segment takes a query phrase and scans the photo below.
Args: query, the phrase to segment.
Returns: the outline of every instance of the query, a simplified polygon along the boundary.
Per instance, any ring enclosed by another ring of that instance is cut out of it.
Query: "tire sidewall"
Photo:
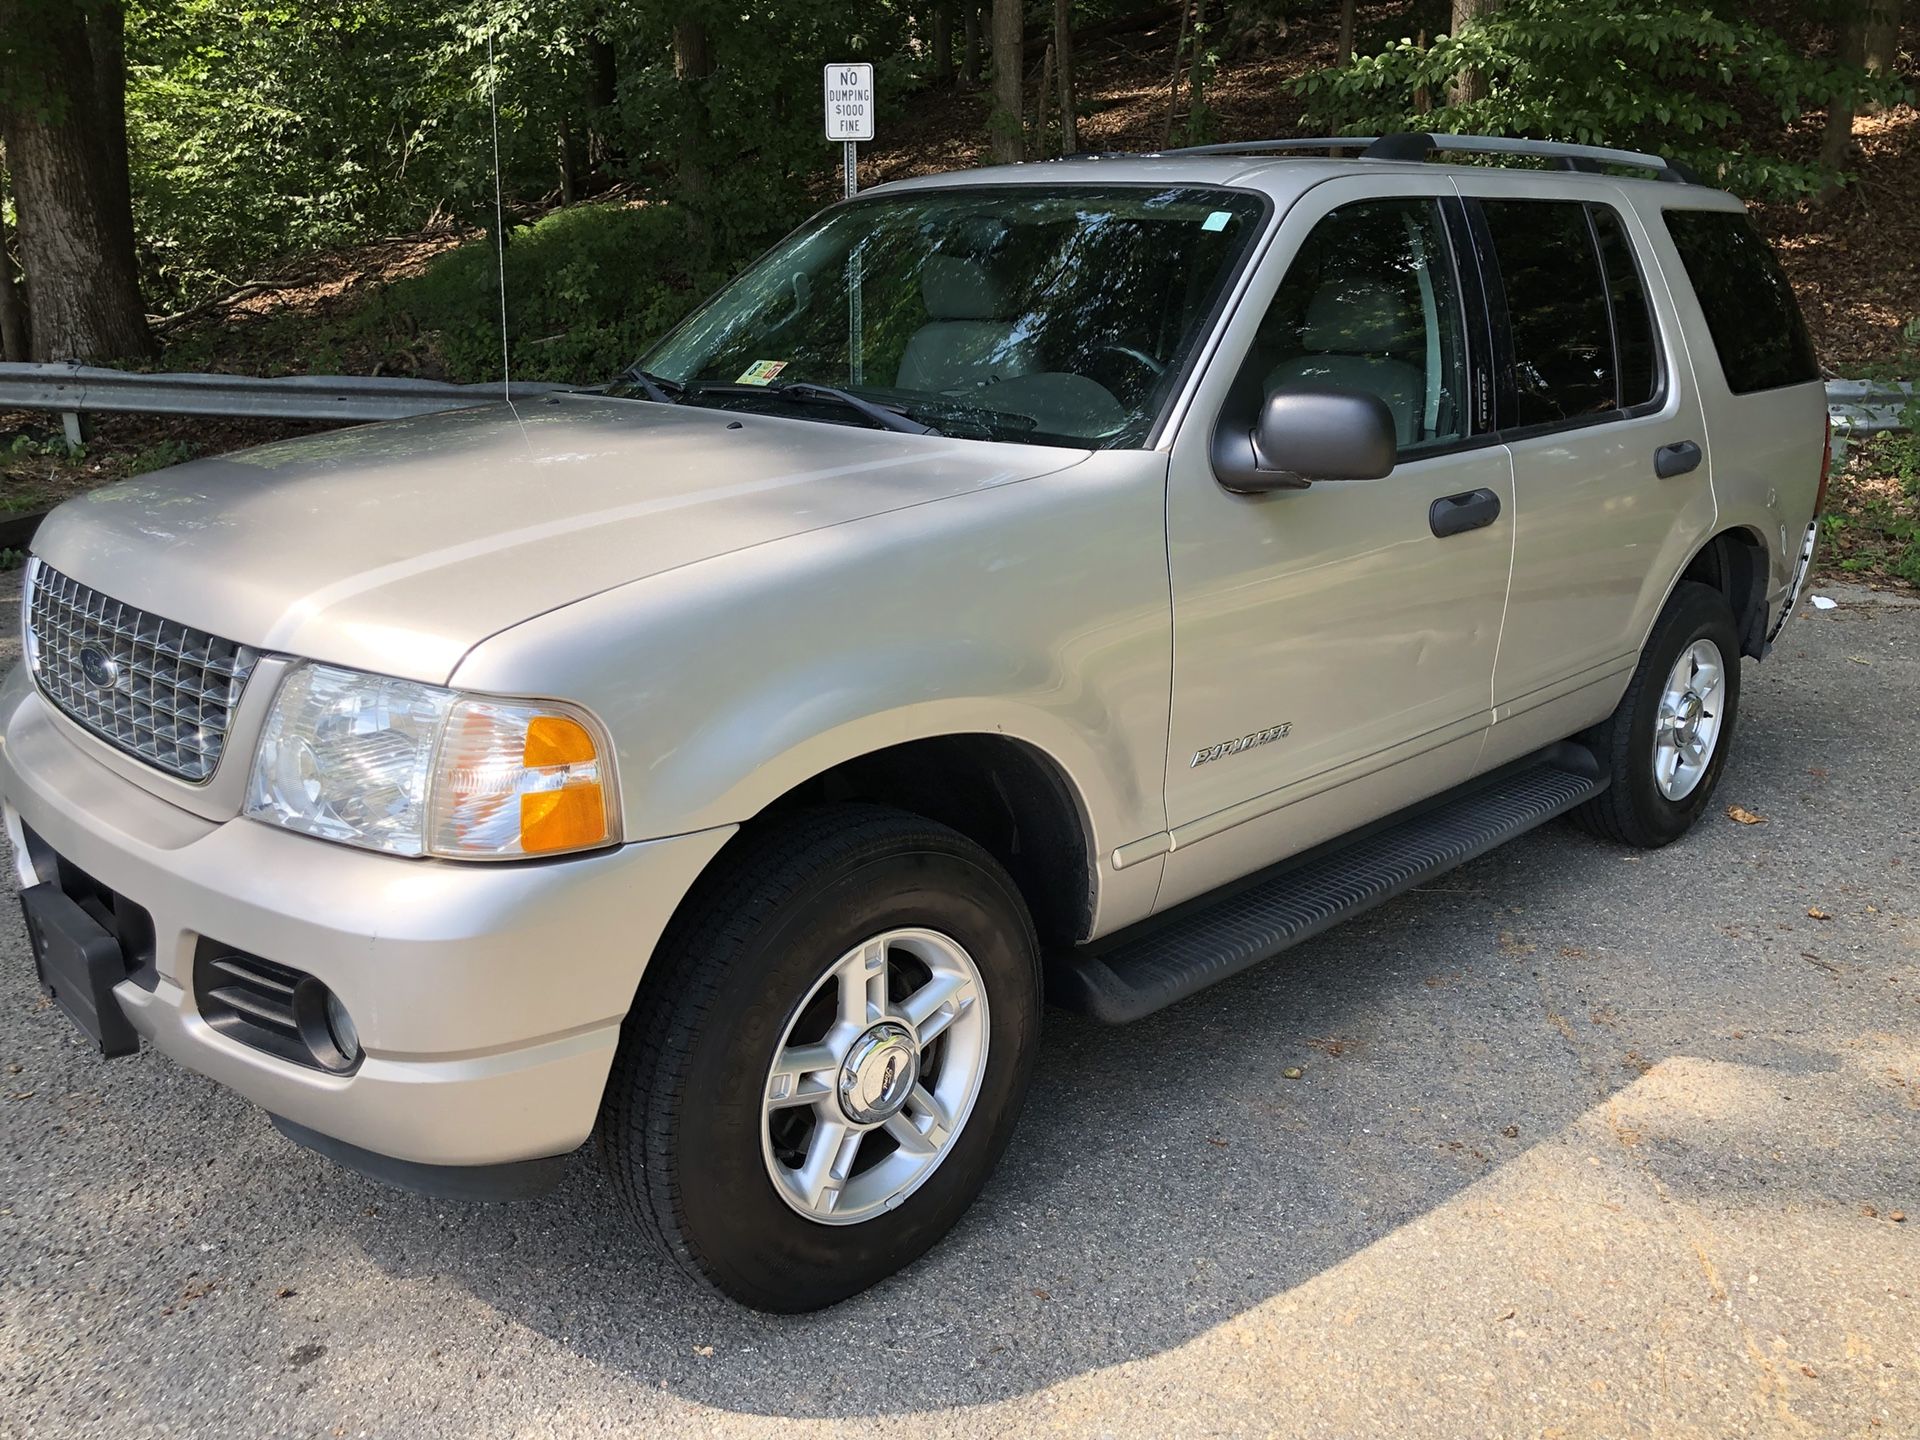
[[[726,1287],[774,1310],[813,1309],[863,1289],[915,1259],[957,1223],[990,1172],[1012,1133],[1037,1043],[1041,1008],[1037,956],[1030,926],[1009,881],[961,849],[926,839],[831,870],[744,939],[732,957],[712,957],[727,965],[708,1024],[691,1039],[673,1133],[678,1192],[672,1199],[683,1234],[708,1268],[724,1274]],[[972,1110],[937,1168],[896,1208],[862,1223],[829,1226],[800,1216],[780,1196],[767,1172],[762,1146],[763,1100],[771,1061],[800,1003],[841,955],[877,934],[906,926],[934,929],[959,942],[977,965],[986,991],[989,1027],[986,1068]]]
[[[1711,802],[1731,748],[1739,708],[1741,655],[1732,615],[1719,593],[1703,586],[1687,586],[1670,609],[1643,656],[1640,682],[1628,733],[1629,756],[1624,779],[1635,816],[1662,845],[1684,834]],[[1660,791],[1654,768],[1654,736],[1666,679],[1683,652],[1702,638],[1712,642],[1721,653],[1726,682],[1720,727],[1708,769],[1694,789],[1680,800],[1671,800]]]

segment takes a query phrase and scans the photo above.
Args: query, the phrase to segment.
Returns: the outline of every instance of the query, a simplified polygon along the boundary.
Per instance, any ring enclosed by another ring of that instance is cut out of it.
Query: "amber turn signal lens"
[[[522,795],[520,803],[520,847],[527,854],[548,853],[584,848],[604,841],[607,831],[604,804],[600,787],[596,782],[550,792]]]
[[[528,720],[522,763],[529,769],[560,765],[591,764],[597,759],[594,741],[584,726],[572,717],[541,713]]]
[[[471,698],[458,701],[442,739],[435,791],[434,854],[456,857],[497,858],[556,854],[598,847],[615,841],[610,761],[596,727],[584,713],[559,708],[555,702],[514,702]]]

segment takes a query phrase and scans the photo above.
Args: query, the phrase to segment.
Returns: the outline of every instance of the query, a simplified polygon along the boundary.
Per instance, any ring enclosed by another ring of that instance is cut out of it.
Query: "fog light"
[[[361,1053],[360,1042],[355,1025],[345,1007],[336,994],[329,990],[325,999],[325,1014],[326,1026],[334,1047],[347,1066],[357,1062]]]

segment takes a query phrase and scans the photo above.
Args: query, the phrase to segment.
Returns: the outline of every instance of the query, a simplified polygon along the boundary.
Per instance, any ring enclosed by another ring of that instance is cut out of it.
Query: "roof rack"
[[[1379,136],[1341,136],[1227,142],[1178,148],[1153,153],[1169,155],[1249,155],[1311,151],[1358,150],[1362,159],[1419,162],[1441,152],[1523,156],[1557,162],[1560,168],[1598,174],[1608,166],[1653,171],[1659,180],[1697,185],[1701,180],[1688,166],[1662,156],[1608,147],[1490,136],[1418,132],[1406,132]]]

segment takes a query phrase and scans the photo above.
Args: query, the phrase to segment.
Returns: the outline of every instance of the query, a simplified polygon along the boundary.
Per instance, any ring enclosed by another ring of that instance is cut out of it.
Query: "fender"
[[[1172,656],[1163,515],[1166,457],[1152,451],[1104,451],[1068,472],[919,505],[721,555],[604,592],[504,631],[477,646],[456,669],[453,684],[491,692],[558,695],[588,706],[607,726],[615,746],[626,838],[644,839],[745,822],[799,784],[850,759],[909,741],[958,734],[998,734],[1022,741],[1050,759],[1079,799],[1094,856],[1166,827],[1162,788]]]

